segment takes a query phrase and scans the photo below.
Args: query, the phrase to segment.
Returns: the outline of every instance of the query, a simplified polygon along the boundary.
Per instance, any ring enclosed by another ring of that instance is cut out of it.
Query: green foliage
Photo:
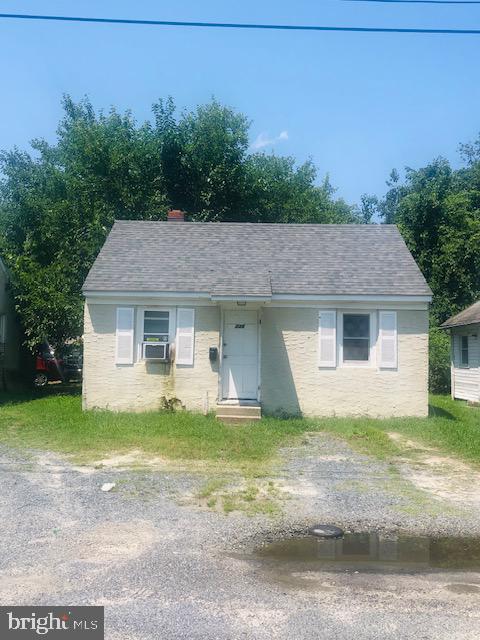
[[[471,145],[461,145],[460,150],[465,163],[464,167],[454,170],[445,159],[439,158],[417,171],[407,167],[403,184],[397,171],[392,171],[388,183],[389,189],[385,197],[380,201],[371,198],[364,201],[375,209],[386,224],[397,224],[409,248],[432,290],[431,322],[429,375],[430,389],[434,392],[446,392],[450,386],[449,335],[436,328],[449,317],[465,308],[480,298],[480,138]]]
[[[400,185],[398,173],[393,172],[389,183],[390,188],[386,196],[378,205],[378,211],[385,222],[398,224],[403,236],[432,290],[434,295],[432,307],[432,323],[437,326],[451,315],[471,304],[480,297],[480,140],[473,145],[465,145],[461,147],[466,166],[454,171],[445,159],[440,158],[419,170],[407,169],[405,182]]]
[[[446,393],[450,391],[450,338],[448,332],[437,327],[431,327],[429,334],[429,388],[434,393]]]
[[[161,396],[160,401],[160,407],[162,411],[166,411],[173,412],[183,409],[182,401],[176,397]]]
[[[165,219],[169,207],[182,208],[195,220],[269,222],[358,222],[362,219],[356,210],[335,197],[328,179],[316,186],[316,169],[310,161],[297,167],[293,159],[248,152],[248,118],[214,101],[177,117],[172,99],[153,104],[153,121],[138,125],[129,112],[121,114],[114,110],[96,113],[88,99],[76,104],[68,96],[63,101],[64,115],[58,129],[58,139],[54,145],[40,139],[32,142],[33,156],[17,149],[0,153],[0,169],[4,176],[0,183],[0,251],[11,270],[17,307],[30,348],[46,337],[55,345],[82,333],[82,307],[81,286],[115,219]]]

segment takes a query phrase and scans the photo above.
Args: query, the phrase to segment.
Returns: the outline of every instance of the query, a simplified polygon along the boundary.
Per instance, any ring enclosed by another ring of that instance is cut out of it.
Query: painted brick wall
[[[398,370],[381,370],[370,368],[337,368],[333,370],[319,369],[317,357],[318,329],[318,309],[274,308],[266,307],[263,312],[262,323],[262,404],[266,412],[282,410],[288,413],[302,413],[306,415],[330,416],[365,415],[384,417],[391,416],[423,416],[428,414],[428,311],[398,311]]]
[[[217,363],[210,363],[208,356],[209,346],[218,346],[220,322],[220,313],[218,307],[196,307],[195,312],[195,351],[193,367],[141,361],[130,365],[115,365],[115,338],[116,306],[107,304],[85,304],[83,408],[105,408],[115,410],[141,411],[159,408],[161,396],[178,397],[188,409],[202,411],[207,393],[211,404],[215,404],[218,392],[218,384]]]
[[[308,415],[360,415],[385,416],[428,415],[427,381],[428,375],[428,311],[398,311],[398,370],[394,371],[360,368],[319,369],[317,361],[318,331],[318,309],[272,308],[264,307],[262,317],[262,359],[261,370],[262,404],[266,412],[283,411]],[[218,362],[212,365],[208,358],[208,347],[219,345],[220,312],[218,307],[197,307],[195,315],[195,355],[193,367],[140,362],[130,365],[115,365],[115,305],[89,304],[85,308],[84,361],[84,407],[139,411],[158,408],[161,396],[177,396],[188,409],[203,410],[207,392],[211,409],[215,405],[218,392]]]

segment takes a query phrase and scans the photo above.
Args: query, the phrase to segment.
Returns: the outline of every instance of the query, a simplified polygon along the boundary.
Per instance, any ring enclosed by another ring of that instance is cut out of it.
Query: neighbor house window
[[[343,362],[368,362],[370,351],[370,314],[343,314]]]
[[[169,342],[169,311],[144,310],[143,342]]]
[[[469,362],[468,345],[468,336],[461,336],[461,365],[464,366],[468,366]]]
[[[5,351],[6,333],[6,315],[4,314],[0,314],[0,362],[3,360]]]

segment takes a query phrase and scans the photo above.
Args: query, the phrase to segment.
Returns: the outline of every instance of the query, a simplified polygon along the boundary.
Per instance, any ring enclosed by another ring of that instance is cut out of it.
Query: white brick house
[[[266,412],[311,415],[427,416],[428,340],[428,305],[432,294],[395,226],[385,225],[303,225],[181,222],[173,212],[175,222],[125,221],[116,222],[85,282],[84,379],[84,407],[142,411],[159,408],[162,397],[177,398],[190,410],[225,412],[225,407],[247,405],[259,406]]]

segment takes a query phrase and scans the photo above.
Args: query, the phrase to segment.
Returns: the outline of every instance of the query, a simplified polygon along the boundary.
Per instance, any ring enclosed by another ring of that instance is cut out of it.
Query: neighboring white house
[[[18,377],[20,365],[20,332],[16,313],[12,296],[9,287],[9,274],[7,268],[0,257],[0,390],[7,388],[12,382],[16,382]]]
[[[187,409],[240,415],[245,405],[270,413],[301,414],[311,416],[426,416],[428,411],[428,304],[432,298],[430,290],[395,225],[331,225],[212,223],[182,222],[180,212],[171,212],[168,222],[140,221],[116,221],[84,284],[85,306],[83,407],[141,411],[159,408],[162,397],[179,399]]]
[[[467,400],[473,402],[480,402],[480,300],[463,311],[447,320],[441,328],[450,329],[451,337],[451,393],[453,398]]]

